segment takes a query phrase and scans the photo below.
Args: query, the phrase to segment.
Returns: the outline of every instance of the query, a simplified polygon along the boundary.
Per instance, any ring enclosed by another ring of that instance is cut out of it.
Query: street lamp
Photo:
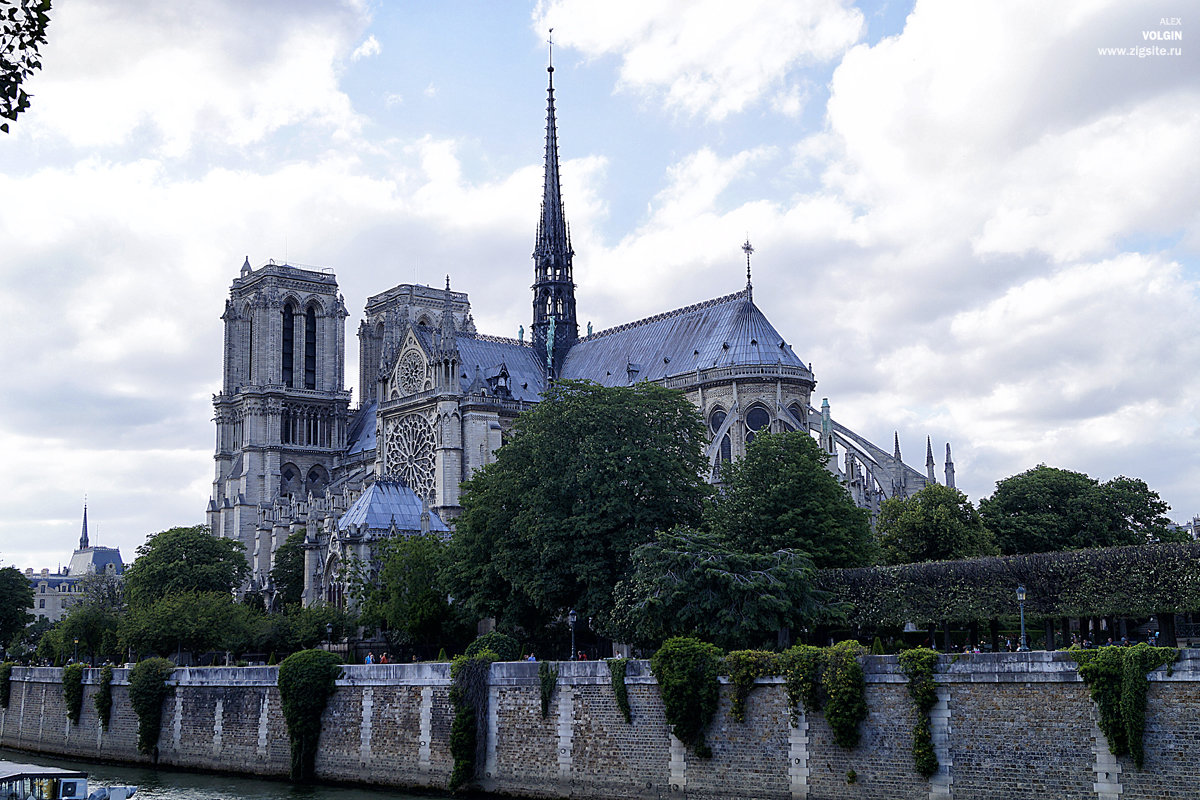
[[[1024,607],[1026,596],[1026,590],[1023,584],[1018,586],[1016,591],[1020,609],[1020,644],[1018,648],[1019,651],[1026,651],[1029,649],[1027,645],[1025,628]]]
[[[572,608],[569,612],[568,617],[571,633],[571,645],[569,657],[569,660],[574,660],[576,656],[575,643],[575,631],[577,620],[577,612]]]
[[[74,654],[73,661],[77,663],[78,661],[78,646],[79,640],[76,636],[74,639]]]
[[[333,627],[332,623],[326,623],[327,645],[327,651],[332,651],[332,635]]]

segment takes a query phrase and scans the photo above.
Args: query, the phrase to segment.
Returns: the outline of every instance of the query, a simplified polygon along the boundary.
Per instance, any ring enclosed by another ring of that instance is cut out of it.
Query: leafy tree
[[[17,661],[24,663],[32,658],[44,634],[55,625],[44,617],[40,617],[12,637],[7,646],[7,655],[10,660]]]
[[[166,596],[181,593],[229,593],[247,577],[249,569],[241,542],[212,536],[205,526],[173,528],[153,535],[137,550],[138,556],[125,574],[124,578],[130,604],[136,609],[145,607]]]
[[[452,596],[464,598],[473,614],[498,617],[502,624],[537,630],[572,607],[585,617],[598,616],[611,607],[612,590],[628,568],[632,549],[652,540],[655,531],[698,522],[707,488],[702,479],[704,428],[695,408],[681,393],[652,384],[607,388],[585,382],[563,381],[552,386],[541,403],[515,420],[510,441],[497,451],[497,458],[464,484],[463,513],[453,538],[451,563],[446,572]]]
[[[307,607],[287,606],[282,614],[271,615],[270,620],[273,626],[271,646],[283,651],[296,651],[318,647],[326,642],[331,632],[334,640],[340,640],[354,632],[360,622],[355,615],[339,607],[322,603],[317,603]]]
[[[81,658],[86,657],[89,663],[94,663],[98,656],[114,656],[119,654],[116,635],[119,621],[119,615],[98,605],[84,602],[75,606],[60,622],[61,642],[64,652],[58,653],[60,657],[73,652],[77,639]]]
[[[29,579],[18,568],[9,566],[0,570],[0,641],[9,641],[23,630],[34,617],[26,610],[33,606],[34,594],[33,587]]]
[[[304,552],[302,546],[305,540],[305,531],[297,531],[290,534],[282,545],[276,550],[273,567],[270,572],[270,577],[278,594],[276,599],[280,607],[301,604],[304,588]]]
[[[123,648],[128,647],[139,653],[153,653],[164,657],[182,650],[196,656],[212,649],[228,650],[236,654],[246,651],[266,637],[269,629],[261,615],[242,604],[237,604],[227,592],[181,592],[162,597],[145,606],[135,606],[119,623],[119,639]]]
[[[724,540],[729,548],[749,553],[770,553],[782,550],[799,550],[809,555],[817,569],[862,566],[872,562],[873,546],[867,510],[857,508],[848,493],[826,466],[829,457],[808,434],[794,432],[778,434],[759,434],[748,447],[745,457],[724,468],[725,490],[706,513],[705,526]]]
[[[366,617],[386,625],[395,640],[393,644],[431,644],[441,641],[452,620],[452,610],[438,574],[445,565],[448,546],[437,534],[430,533],[410,537],[398,536],[383,542],[379,549],[381,567],[377,582],[367,592]]]
[[[656,540],[636,548],[629,576],[616,587],[615,609],[607,626],[614,637],[652,645],[672,636],[693,636],[711,641],[727,649],[743,648],[774,639],[779,628],[798,626],[814,617],[822,606],[812,587],[813,567],[807,555],[789,549],[767,554],[749,553],[729,549],[717,535],[683,528],[659,535]]]
[[[0,119],[15,121],[18,115],[30,106],[30,97],[22,87],[23,82],[42,66],[39,51],[40,46],[46,43],[46,31],[50,22],[51,0],[0,0]],[[9,122],[0,123],[0,132],[9,132]]]
[[[995,555],[999,552],[992,535],[984,526],[977,511],[965,495],[956,489],[939,484],[930,484],[910,498],[892,498],[883,502],[876,524],[883,563],[890,564],[953,560]]]
[[[980,515],[986,527],[992,530],[1002,553],[1015,554],[1140,544],[1168,539],[1165,513],[1170,507],[1141,480],[1121,476],[1103,484],[1085,474],[1040,465],[1032,469],[997,482],[995,494],[980,502]]]

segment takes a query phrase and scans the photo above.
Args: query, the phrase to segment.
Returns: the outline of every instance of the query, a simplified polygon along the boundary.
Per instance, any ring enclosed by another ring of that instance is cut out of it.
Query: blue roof
[[[103,574],[108,567],[112,566],[116,574],[123,574],[124,566],[120,555],[119,548],[114,548],[99,546],[94,546],[74,551],[66,574],[73,576],[78,576],[90,573]]]
[[[347,438],[349,445],[347,451],[348,455],[375,449],[376,445],[376,414],[378,406],[378,402],[373,402],[357,412],[352,420]]]
[[[458,332],[455,338],[460,358],[462,391],[469,391],[476,380],[477,371],[484,378],[495,376],[502,364],[507,369],[513,400],[539,402],[544,386],[544,371],[530,345],[516,340],[490,336],[474,335]]]
[[[366,489],[338,520],[338,530],[345,530],[352,525],[363,525],[370,530],[386,531],[394,524],[399,531],[418,532],[422,530],[421,517],[423,510],[422,501],[403,482],[379,479]],[[429,531],[448,532],[448,527],[434,512],[429,511]]]
[[[777,364],[807,368],[753,302],[749,290],[743,291],[596,333],[577,342],[568,353],[562,368],[562,378],[590,380],[606,386],[626,385],[641,380],[657,381],[668,377],[715,367]]]

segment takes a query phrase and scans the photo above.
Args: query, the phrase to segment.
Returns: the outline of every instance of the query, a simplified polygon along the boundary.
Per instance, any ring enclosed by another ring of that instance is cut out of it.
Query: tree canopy
[[[892,498],[884,501],[875,524],[883,563],[892,564],[952,560],[998,555],[999,551],[992,535],[984,526],[978,512],[965,495],[956,489],[939,484],[930,484],[910,498]]]
[[[377,551],[381,566],[377,581],[366,592],[363,617],[368,621],[385,624],[392,646],[440,644],[455,632],[455,615],[441,576],[446,565],[449,546],[438,534],[430,533],[410,537],[398,536],[383,542]]]
[[[631,572],[616,588],[615,608],[610,618],[602,622],[609,633],[624,641],[655,645],[672,636],[691,635],[733,649],[756,646],[768,641],[774,642],[781,627],[798,626],[815,618],[821,607],[813,592],[813,564],[806,554],[789,549],[763,554],[728,549],[723,539],[714,534],[688,529],[677,529],[635,549]]]
[[[730,549],[762,554],[795,549],[809,555],[817,569],[863,566],[871,562],[874,550],[867,511],[856,507],[850,495],[826,466],[829,457],[808,434],[795,432],[759,435],[748,445],[745,457],[723,468],[724,490],[705,514],[705,527],[725,541]]]
[[[29,108],[30,96],[23,87],[24,81],[32,75],[34,71],[41,68],[40,47],[46,43],[46,33],[50,20],[51,0],[0,0],[0,119],[8,120],[0,124],[0,132],[9,132],[9,121],[15,121],[18,115]]]
[[[705,431],[696,409],[681,393],[648,383],[609,388],[586,382],[561,381],[548,390],[542,402],[516,419],[508,442],[496,452],[496,458],[463,485],[463,512],[452,541],[452,562],[447,572],[451,594],[467,603],[473,612],[527,628],[541,627],[570,607],[585,616],[598,615],[610,607],[613,588],[628,569],[631,551],[652,540],[656,531],[698,522],[708,488],[700,476],[705,466],[702,453]]]
[[[15,567],[0,568],[0,642],[8,642],[21,632],[33,618],[28,609],[33,606],[34,594],[32,585],[28,577]]]
[[[280,607],[301,604],[304,587],[304,552],[302,546],[305,540],[306,533],[301,530],[289,534],[284,543],[276,550],[270,576],[277,593],[276,603]]]
[[[1141,544],[1151,541],[1179,540],[1168,532],[1167,504],[1141,480],[1122,476],[1102,483],[1082,473],[1041,465],[997,482],[994,494],[980,502],[979,513],[984,523],[994,534],[1003,554],[1029,553]]]
[[[135,608],[146,606],[166,596],[188,592],[197,593],[219,592],[230,593],[250,574],[241,541],[214,537],[205,526],[173,528],[153,535],[137,550],[138,556],[125,573],[124,578],[130,605]]]

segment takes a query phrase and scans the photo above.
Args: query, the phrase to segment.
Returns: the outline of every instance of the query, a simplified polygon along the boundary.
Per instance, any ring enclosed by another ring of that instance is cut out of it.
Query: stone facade
[[[541,716],[537,663],[517,662],[492,665],[479,785],[485,790],[526,797],[701,798],[769,798],[781,800],[833,800],[959,798],[974,800],[1121,798],[1139,800],[1192,796],[1200,776],[1200,763],[1192,756],[1200,742],[1200,651],[1186,651],[1171,675],[1161,668],[1150,675],[1143,770],[1110,755],[1096,724],[1096,709],[1066,653],[975,654],[941,659],[933,735],[942,770],[929,781],[915,773],[911,752],[914,716],[905,681],[894,657],[866,657],[868,717],[855,750],[839,749],[821,712],[802,713],[793,727],[780,679],[765,679],[749,696],[744,724],[730,718],[728,686],[707,735],[714,756],[698,759],[669,734],[657,687],[646,662],[631,661],[627,680],[633,722],[624,723],[613,698],[607,665],[602,662],[563,662],[547,719]],[[444,787],[451,771],[449,664],[347,666],[326,711],[316,766],[321,779],[405,787]],[[172,675],[177,685],[165,702],[158,758],[163,765],[261,775],[286,776],[289,766],[288,735],[282,718],[274,668],[182,668]],[[136,753],[136,719],[129,705],[125,670],[115,670],[111,729],[101,731],[92,700],[100,670],[88,670],[80,724],[68,723],[58,668],[15,668],[9,708],[0,710],[0,746],[46,753],[129,762],[148,761]]]
[[[304,530],[310,555],[305,601],[343,599],[345,586],[331,565],[349,553],[372,568],[371,548],[358,545],[395,534],[385,527],[360,531],[358,539],[349,538],[341,518],[373,480],[401,481],[438,520],[452,527],[460,513],[460,484],[493,459],[517,415],[536,404],[554,380],[577,379],[618,387],[649,380],[685,392],[708,426],[709,478],[719,483],[722,464],[741,457],[753,437],[765,432],[804,431],[817,438],[856,504],[875,512],[885,498],[909,496],[937,478],[930,441],[923,472],[904,463],[898,438],[889,452],[832,419],[828,400],[814,406],[815,374],[754,303],[748,241],[745,287],[733,293],[604,330],[580,335],[573,275],[573,249],[562,200],[552,71],[547,100],[544,190],[535,239],[530,327],[514,339],[478,333],[467,294],[446,288],[401,284],[369,298],[358,330],[360,383],[357,408],[351,410],[344,386],[344,306],[333,273],[271,263],[253,269],[247,259],[232,286],[225,310],[224,386],[214,400],[217,431],[216,472],[207,518],[214,534],[242,540],[253,564],[252,590],[273,599],[269,575],[275,551],[291,533]],[[953,466],[947,444],[945,482],[953,486]]]

